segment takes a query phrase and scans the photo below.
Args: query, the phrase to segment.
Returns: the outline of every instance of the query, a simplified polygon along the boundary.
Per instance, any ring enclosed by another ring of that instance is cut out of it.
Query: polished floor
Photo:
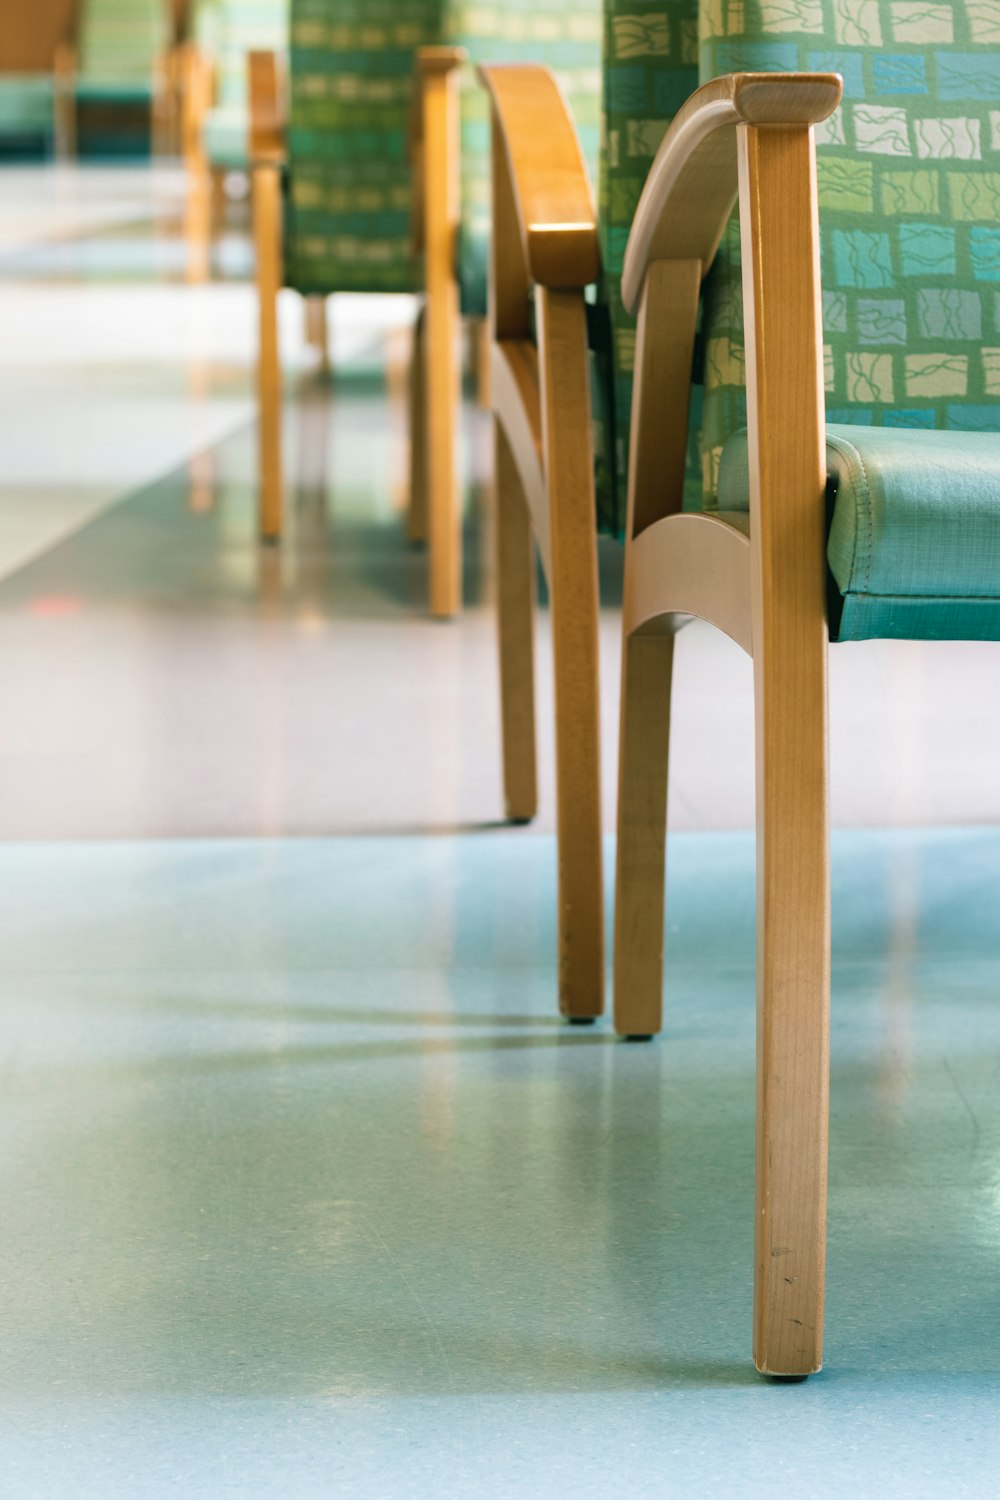
[[[693,628],[682,639],[670,858],[666,1034],[656,1045],[633,1047],[555,1020],[551,786],[532,830],[501,826],[483,420],[469,411],[468,614],[454,626],[421,618],[424,559],[403,544],[405,321],[398,306],[336,309],[340,376],[330,387],[311,371],[294,302],[286,310],[291,536],[282,554],[255,547],[247,289],[234,281],[189,288],[154,248],[177,235],[176,183],[126,174],[0,175],[0,309],[22,320],[0,351],[0,397],[21,403],[0,432],[0,883],[0,1040],[4,1064],[0,1260],[0,1493],[14,1497],[574,1496],[988,1497],[1000,1464],[1000,799],[993,752],[1000,725],[993,650],[873,646],[835,653],[832,704],[835,776],[833,1077],[827,1368],[802,1386],[763,1383],[750,1367],[754,1027],[752,787],[748,673],[735,648]],[[603,622],[606,698],[613,700],[617,619],[612,601]],[[618,555],[606,549],[603,583],[614,601]],[[608,702],[605,762],[614,777],[614,710]],[[540,703],[547,703],[546,619],[542,616]]]

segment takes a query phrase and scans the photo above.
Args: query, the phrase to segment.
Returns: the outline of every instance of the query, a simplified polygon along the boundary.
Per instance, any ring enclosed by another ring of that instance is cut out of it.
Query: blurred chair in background
[[[65,50],[59,70],[59,93],[65,121],[61,131],[70,152],[80,148],[81,154],[114,157],[138,155],[168,149],[171,128],[169,55],[173,31],[172,15],[165,0],[82,0],[77,26],[76,47]]]
[[[251,59],[252,166],[255,246],[260,317],[259,393],[260,409],[260,531],[270,541],[281,535],[283,505],[280,429],[281,378],[277,334],[277,295],[283,285],[313,299],[313,338],[325,347],[325,299],[336,292],[414,292],[418,286],[411,241],[412,181],[407,149],[415,49],[439,39],[441,0],[291,0],[288,79],[274,54],[254,53]]]
[[[188,189],[194,200],[189,206],[191,233],[208,248],[225,215],[225,181],[229,174],[249,172],[248,55],[254,50],[268,50],[283,54],[287,48],[288,0],[200,0],[193,12],[190,40],[184,50],[182,148],[188,172]],[[203,274],[208,272],[206,247]]]
[[[487,274],[490,233],[490,135],[488,99],[475,80],[472,64],[530,61],[550,65],[567,94],[589,162],[596,162],[600,104],[600,0],[485,0],[446,0],[441,13],[441,45],[420,51],[411,150],[416,182],[415,247],[422,256],[424,301],[414,349],[411,537],[430,542],[431,612],[448,617],[461,608],[461,549],[462,489],[457,453],[460,410],[459,318],[464,315],[484,326],[487,310]],[[484,389],[488,386],[488,343],[479,378]]]

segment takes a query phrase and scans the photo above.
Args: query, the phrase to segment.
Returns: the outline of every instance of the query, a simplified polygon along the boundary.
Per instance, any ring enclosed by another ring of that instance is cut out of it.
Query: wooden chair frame
[[[790,74],[726,76],[700,88],[676,117],[655,160],[634,220],[623,275],[623,301],[638,317],[625,575],[615,954],[615,1022],[624,1035],[649,1035],[660,1027],[664,918],[664,871],[670,688],[674,633],[689,616],[710,621],[740,644],[753,659],[756,701],[758,984],[754,1357],[759,1370],[780,1376],[803,1376],[821,1367],[825,1245],[829,1047],[829,909],[824,397],[814,125],[832,113],[841,97],[839,76]],[[738,195],[742,239],[751,487],[750,516],[681,513],[691,361],[700,287]]]
[[[279,541],[283,525],[284,491],[282,470],[281,377],[278,322],[278,296],[284,282],[282,243],[282,181],[286,166],[286,78],[281,59],[274,51],[255,51],[248,53],[250,128],[249,151],[256,286],[258,305],[258,392],[259,530],[262,541],[271,543]],[[317,349],[322,368],[327,369],[329,360],[326,298],[312,295],[305,300],[306,340]]]
[[[514,821],[530,819],[537,810],[533,649],[535,545],[539,551],[550,593],[554,651],[556,722],[560,1011],[572,1020],[593,1020],[603,1009],[604,957],[600,773],[597,547],[584,288],[598,279],[600,264],[593,198],[571,117],[552,74],[545,68],[510,65],[479,70],[491,97],[493,128],[493,230],[490,271],[491,398],[495,421],[498,557],[498,597],[504,774],[507,814]]]

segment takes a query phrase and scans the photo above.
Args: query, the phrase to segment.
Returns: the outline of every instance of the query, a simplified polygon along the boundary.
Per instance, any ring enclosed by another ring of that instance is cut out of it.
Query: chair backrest
[[[245,109],[247,101],[247,54],[253,50],[286,51],[288,44],[288,0],[201,0],[195,17],[194,40],[199,47],[214,60],[216,73],[216,104],[225,109]]]
[[[654,155],[672,118],[697,85],[698,0],[605,0],[603,11],[603,84],[599,203],[599,219],[604,277],[600,295],[603,316],[595,317],[596,368],[594,381],[598,522],[602,530],[618,535],[624,531],[627,493],[627,468],[636,324],[621,305],[620,284],[623,257],[635,209]],[[696,462],[692,467],[689,488],[698,488]]]
[[[411,219],[411,172],[408,156],[411,101],[416,49],[441,41],[442,0],[291,0],[289,173],[285,221],[285,272],[287,283],[308,294],[338,291],[408,291],[415,287]]]
[[[171,20],[166,0],[84,0],[79,27],[79,72],[82,79],[115,87],[150,88],[156,60],[170,44]]]
[[[475,81],[475,66],[502,63],[541,64],[553,70],[569,102],[596,187],[600,121],[601,0],[447,0],[444,21],[444,41],[467,49],[470,62],[462,77],[461,104],[462,216],[459,256],[459,274],[463,309],[470,314],[486,313],[487,264],[490,229],[490,124],[487,94]]]
[[[1000,430],[1000,3],[996,0],[703,0],[701,12],[701,80],[732,71],[837,71],[845,78],[844,104],[817,132],[827,412],[829,422],[975,430]],[[713,503],[719,457],[727,436],[744,422],[742,316],[738,237],[731,225],[707,287],[704,320],[706,347],[703,447],[705,504]]]

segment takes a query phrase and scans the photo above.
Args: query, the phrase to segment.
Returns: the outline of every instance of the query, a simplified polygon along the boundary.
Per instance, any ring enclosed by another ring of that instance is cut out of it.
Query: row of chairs
[[[81,0],[73,12],[71,31],[57,43],[49,67],[43,72],[6,73],[0,79],[0,143],[15,147],[38,147],[61,156],[74,155],[78,141],[78,122],[83,112],[89,120],[88,143],[93,151],[114,156],[137,144],[143,148],[152,134],[154,149],[170,150],[179,84],[179,53],[174,43],[174,20],[166,0]]]
[[[996,0],[615,0],[457,8],[469,30],[441,32],[441,6],[291,0],[288,88],[275,56],[252,58],[252,165],[261,321],[261,533],[275,539],[281,526],[280,427],[275,301],[280,284],[320,297],[342,290],[416,289],[424,293],[413,376],[413,534],[428,533],[431,612],[445,616],[459,608],[459,511],[455,451],[458,310],[489,314],[490,398],[495,415],[504,767],[508,815],[527,820],[536,810],[532,615],[536,550],[549,583],[555,652],[561,1011],[582,1022],[601,1013],[604,972],[598,710],[598,528],[625,543],[625,575],[614,971],[616,1029],[643,1038],[661,1027],[669,703],[674,634],[692,616],[722,628],[752,657],[756,688],[758,832],[758,1106],[754,1358],[764,1372],[799,1377],[821,1366],[823,1312],[830,989],[826,650],[831,639],[1000,639],[1000,6]],[[573,82],[571,106],[550,65]]]

